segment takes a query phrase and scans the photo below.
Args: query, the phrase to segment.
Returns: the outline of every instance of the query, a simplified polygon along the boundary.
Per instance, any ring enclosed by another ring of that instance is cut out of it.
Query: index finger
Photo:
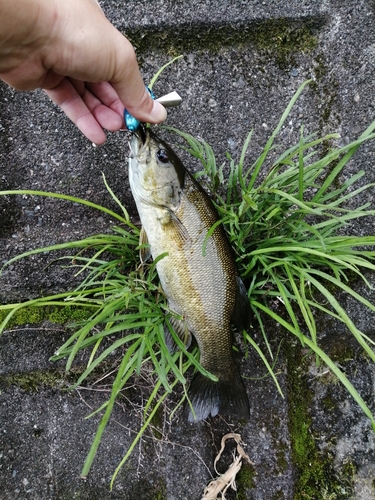
[[[106,136],[102,128],[86,105],[81,96],[73,84],[67,78],[63,78],[59,84],[52,89],[44,89],[45,93],[56,103],[75,124],[80,131],[91,141],[96,144],[102,144],[106,141]]]

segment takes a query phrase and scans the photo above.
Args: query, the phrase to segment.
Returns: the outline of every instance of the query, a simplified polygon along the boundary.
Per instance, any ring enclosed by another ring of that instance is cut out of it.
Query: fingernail
[[[153,123],[159,123],[165,121],[167,117],[167,112],[164,106],[159,103],[155,101],[154,100],[152,111],[151,109],[150,118]]]

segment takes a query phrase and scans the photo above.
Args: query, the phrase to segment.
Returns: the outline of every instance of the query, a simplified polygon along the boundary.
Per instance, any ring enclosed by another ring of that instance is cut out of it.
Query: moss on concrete
[[[95,310],[95,307],[80,307],[68,305],[64,306],[49,306],[34,307],[34,306],[21,308],[14,314],[7,324],[7,328],[29,324],[38,324],[47,320],[53,323],[63,325],[88,319]],[[4,321],[10,310],[2,310],[0,313],[0,324]]]
[[[62,369],[42,370],[35,370],[23,372],[11,373],[0,375],[0,390],[12,386],[17,387],[26,392],[33,393],[46,388],[61,390],[67,390],[75,383],[77,379],[86,369],[86,365],[83,364],[72,368],[68,372]],[[94,382],[106,372],[110,369],[105,361],[100,365],[87,376],[82,383],[82,385],[89,385]]]
[[[50,371],[33,371],[22,373],[9,374],[0,376],[0,388],[5,388],[10,386],[14,386],[18,387],[24,391],[31,393],[36,392],[40,389],[45,387],[63,389],[61,388],[66,388],[69,383],[71,376],[61,370],[52,370]]]
[[[290,465],[288,461],[289,445],[288,443],[280,439],[280,431],[281,423],[278,417],[273,416],[271,425],[269,426],[269,430],[271,434],[275,451],[276,457],[277,472],[282,475],[287,470]]]
[[[272,500],[283,500],[285,499],[285,495],[283,491],[282,490],[278,490],[272,497]]]
[[[325,57],[322,53],[318,53],[314,58],[314,67],[315,81],[311,82],[310,86],[315,92],[318,100],[319,117],[319,131],[322,136],[325,133],[328,125],[331,130],[338,127],[341,121],[341,117],[336,111],[339,95],[339,85],[335,77],[330,70]],[[325,148],[323,150],[323,154],[329,150],[330,144],[324,144]]]
[[[143,54],[149,51],[151,47],[171,56],[194,51],[200,53],[207,51],[218,53],[221,49],[233,46],[240,47],[250,44],[255,46],[259,50],[275,60],[280,66],[284,66],[292,62],[291,58],[294,54],[311,51],[317,44],[316,30],[326,21],[319,17],[300,20],[295,20],[288,18],[283,18],[255,21],[250,24],[239,25],[226,24],[214,26],[210,25],[204,30],[204,26],[190,25],[183,26],[177,32],[176,27],[164,26],[146,30],[142,28],[127,30],[125,34],[137,49],[137,55],[140,60]]]
[[[163,428],[164,412],[162,404],[156,411],[151,421],[151,430],[155,438],[162,441],[163,437],[162,430]]]
[[[255,476],[256,472],[254,466],[246,462],[243,462],[242,466],[239,472],[236,477],[237,493],[237,500],[245,500],[250,497],[248,497],[248,490],[255,488]]]
[[[286,351],[288,362],[288,371],[289,413],[289,427],[292,449],[292,460],[297,472],[296,476],[294,500],[319,499],[329,499],[334,500],[343,498],[343,490],[347,494],[352,490],[353,464],[349,464],[352,468],[350,478],[346,474],[339,477],[333,468],[333,455],[330,451],[329,442],[324,450],[320,450],[314,438],[314,432],[312,426],[312,421],[309,410],[312,405],[313,394],[307,383],[306,376],[309,360],[299,345],[290,346]],[[345,485],[343,482],[345,477]]]
[[[165,486],[164,486],[158,491],[156,491],[152,493],[148,500],[167,500],[167,498]]]
[[[145,500],[168,500],[167,490],[166,485],[165,479],[160,476],[157,479],[153,477],[153,480],[147,478],[147,475],[143,475],[140,479],[138,483],[132,487],[131,492],[126,495],[126,498],[132,498],[136,499],[141,498]]]
[[[279,19],[265,22],[257,31],[254,41],[255,46],[260,50],[266,53],[272,58],[274,58],[279,66],[284,67],[294,63],[294,55],[300,53],[309,53],[317,46],[317,38],[314,33],[313,27],[308,23],[297,26],[290,23],[290,20],[284,19]]]

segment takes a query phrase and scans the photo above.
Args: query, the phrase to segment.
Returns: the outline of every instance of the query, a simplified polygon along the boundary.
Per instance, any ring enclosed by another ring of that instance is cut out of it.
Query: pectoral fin
[[[183,243],[186,243],[190,241],[190,237],[188,232],[187,230],[181,221],[173,211],[170,211],[171,222],[173,225],[175,230]]]
[[[144,263],[151,258],[151,249],[146,232],[142,226],[140,233],[139,242],[139,254],[142,265]]]
[[[158,222],[165,228],[168,229],[172,226],[175,234],[177,234],[178,238],[181,242],[185,244],[185,243],[190,241],[190,237],[188,232],[186,228],[178,217],[173,210],[168,207],[164,207],[165,210],[163,214],[157,218]]]

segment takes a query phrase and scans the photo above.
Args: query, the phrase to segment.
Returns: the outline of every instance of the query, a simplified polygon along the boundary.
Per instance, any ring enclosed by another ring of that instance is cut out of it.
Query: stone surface
[[[46,323],[7,331],[0,339],[0,499],[104,499],[198,499],[214,473],[213,464],[223,434],[233,429],[240,432],[254,465],[254,480],[239,484],[238,498],[254,499],[333,498],[375,499],[375,443],[370,424],[356,404],[322,366],[319,370],[299,347],[284,342],[276,367],[284,398],[276,390],[255,352],[241,362],[251,403],[251,418],[248,424],[216,419],[196,425],[186,424],[178,412],[172,423],[161,417],[162,428],[157,432],[148,431],[121,472],[111,492],[108,485],[112,474],[140,427],[142,400],[152,381],[137,379],[132,397],[119,399],[90,474],[85,482],[79,476],[98,423],[98,417],[84,418],[105,401],[108,389],[66,391],[72,380],[63,374],[63,362],[53,363],[48,360],[68,335],[57,326]],[[168,124],[204,138],[213,146],[221,165],[227,151],[237,160],[249,129],[254,129],[248,163],[256,158],[295,91],[306,78],[315,80],[299,99],[277,141],[285,147],[298,140],[301,124],[310,133],[340,132],[343,144],[357,137],[375,118],[374,84],[375,78],[375,4],[372,0],[270,1],[185,1],[102,1],[105,14],[135,45],[145,82],[172,56],[183,54],[183,58],[167,69],[153,89],[159,95],[176,89],[184,99],[180,107],[169,111]],[[124,132],[112,133],[104,146],[94,148],[41,92],[19,93],[0,85],[0,190],[25,189],[61,192],[117,209],[104,185],[101,172],[136,221],[137,217],[127,181],[127,136]],[[114,222],[110,217],[84,206],[36,196],[0,196],[0,259],[1,263],[23,251],[106,231]],[[7,268],[0,278],[0,300],[4,303],[67,290],[77,282],[70,270],[50,264],[51,254],[39,254]],[[374,412],[374,368],[354,345],[336,358]],[[297,445],[293,427],[303,398],[309,410],[302,416],[316,448],[303,450],[306,459],[304,472],[297,464],[295,452]],[[375,144],[368,142],[348,165],[347,176],[362,169],[366,172],[363,182],[374,182]],[[322,323],[320,334],[325,347],[334,354],[338,345],[351,345],[341,324]],[[374,339],[374,318],[349,301],[345,303],[359,328]],[[301,493],[300,478],[320,460],[322,467],[321,482],[307,483]],[[270,324],[271,342],[275,350],[286,333]],[[351,230],[359,234],[373,233],[374,222],[369,220]],[[372,201],[373,194],[367,194],[364,201]],[[254,337],[262,345],[260,331]]]

